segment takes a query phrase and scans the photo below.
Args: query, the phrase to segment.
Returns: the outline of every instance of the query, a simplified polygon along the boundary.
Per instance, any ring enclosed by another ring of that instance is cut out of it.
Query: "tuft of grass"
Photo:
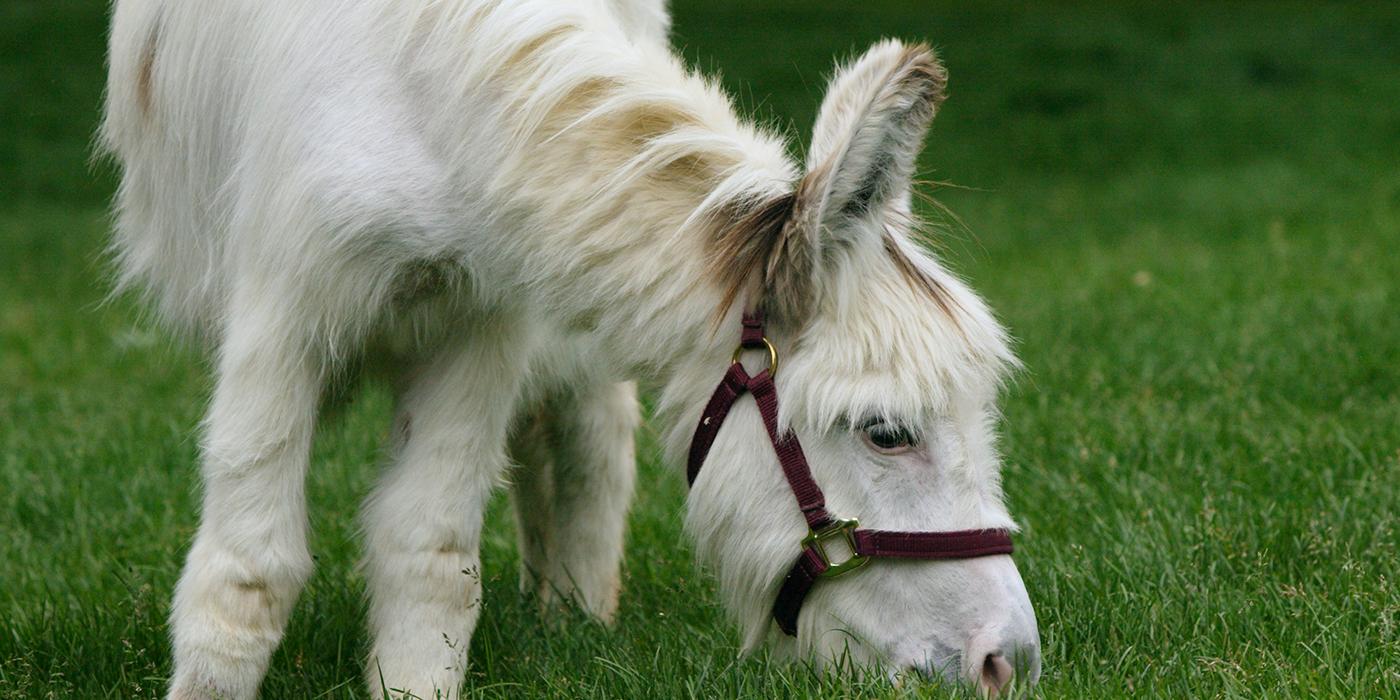
[[[676,1],[676,43],[697,66],[723,75],[746,109],[804,139],[833,60],[887,34],[934,41],[952,73],[951,95],[931,134],[924,175],[958,184],[933,192],[962,221],[937,235],[945,258],[987,296],[1017,337],[1027,368],[1004,400],[1005,485],[1022,526],[1017,558],[1041,620],[1047,697],[1400,697],[1400,350],[1400,168],[1400,44],[1400,8],[1387,4],[1244,3],[1190,7],[1142,3],[837,3]],[[165,623],[168,600],[195,523],[196,428],[208,391],[207,369],[196,351],[178,346],[126,299],[109,303],[103,249],[111,172],[86,164],[101,93],[106,4],[97,0],[19,0],[0,6],[0,697],[160,697],[169,667]],[[517,593],[512,525],[503,500],[492,505],[483,549],[485,589],[467,686],[471,697],[947,697],[950,688],[825,676],[760,655],[740,659],[738,641],[680,532],[684,483],[661,465],[646,430],[619,620],[606,629],[572,609],[544,615]],[[264,697],[361,698],[364,599],[354,515],[375,473],[390,411],[387,392],[373,386],[318,436],[309,486],[317,566],[265,683]]]

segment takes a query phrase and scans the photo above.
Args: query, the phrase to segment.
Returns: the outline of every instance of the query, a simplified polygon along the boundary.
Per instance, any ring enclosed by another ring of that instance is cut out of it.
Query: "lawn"
[[[805,138],[831,61],[886,34],[933,41],[949,65],[952,94],[932,133],[922,169],[947,213],[935,238],[946,260],[985,294],[1014,333],[1026,367],[1004,397],[1005,484],[1020,524],[1017,558],[1041,621],[1045,697],[1400,697],[1400,124],[1400,4],[1268,3],[1187,7],[1154,3],[989,3],[974,9],[914,1],[676,0],[675,43],[700,70],[721,75],[745,111]],[[210,388],[206,365],[124,298],[105,303],[109,269],[103,254],[111,168],[88,162],[102,86],[106,4],[98,0],[8,0],[0,5],[0,697],[158,697],[169,669],[164,616],[196,517],[197,425]],[[621,615],[610,630],[573,613],[544,617],[516,593],[514,537],[505,499],[494,503],[485,538],[485,610],[472,645],[469,690],[480,697],[821,697],[939,695],[947,690],[817,677],[805,668],[738,654],[738,642],[680,532],[684,480],[658,463],[653,434],[641,431],[642,476],[632,518]],[[358,697],[365,633],[354,514],[375,473],[388,424],[388,392],[373,386],[318,436],[309,488],[318,565],[264,685],[264,698]]]

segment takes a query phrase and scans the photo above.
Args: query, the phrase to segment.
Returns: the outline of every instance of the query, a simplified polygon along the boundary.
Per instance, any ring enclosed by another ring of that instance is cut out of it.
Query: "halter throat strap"
[[[764,322],[760,313],[745,314],[740,344],[733,361],[704,408],[691,443],[687,465],[687,480],[692,487],[729,411],[744,394],[752,395],[785,477],[808,526],[808,535],[802,540],[800,553],[781,585],[771,615],[784,633],[795,636],[802,604],[818,580],[838,576],[862,567],[872,558],[921,559],[960,559],[1012,553],[1012,542],[1006,530],[988,529],[934,532],[908,532],[861,529],[856,519],[840,520],[827,511],[824,494],[812,476],[809,464],[794,433],[778,431],[778,403],[774,377],[777,367],[777,351],[764,335]],[[770,365],[755,375],[749,375],[737,358],[744,349],[766,349],[770,355]],[[833,562],[826,549],[827,542],[843,541],[851,555],[843,561]]]

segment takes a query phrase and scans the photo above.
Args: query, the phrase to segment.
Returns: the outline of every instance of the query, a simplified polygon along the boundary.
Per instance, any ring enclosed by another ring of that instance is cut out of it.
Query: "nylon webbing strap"
[[[972,558],[1000,554],[1011,554],[1013,550],[1011,538],[1006,531],[992,529],[936,532],[908,532],[858,529],[853,532],[856,546],[856,555],[877,558],[898,558],[927,560]],[[796,636],[798,617],[806,597],[815,584],[830,567],[812,547],[805,547],[784,580],[772,611],[775,621],[783,632]]]

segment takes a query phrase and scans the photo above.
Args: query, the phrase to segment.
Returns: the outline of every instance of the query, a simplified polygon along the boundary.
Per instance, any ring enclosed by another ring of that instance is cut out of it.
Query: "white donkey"
[[[790,458],[780,463],[763,421],[777,421],[809,450],[801,469],[828,491],[828,512],[885,528],[933,531],[1009,528],[994,445],[995,396],[1012,359],[1004,333],[980,299],[912,242],[911,180],[923,136],[943,95],[945,73],[928,48],[884,41],[835,75],[821,109],[805,169],[790,160],[783,141],[741,121],[717,87],[688,72],[664,44],[668,21],[660,0],[117,0],[103,141],[123,167],[115,245],[124,283],[144,287],[170,324],[207,340],[217,353],[217,382],[204,429],[202,520],[173,602],[174,698],[253,698],[311,565],[303,484],[321,399],[354,368],[388,373],[398,390],[392,462],[363,510],[372,635],[367,674],[372,693],[457,694],[479,606],[478,555],[484,505],[500,483],[512,481],[527,589],[565,594],[605,621],[616,609],[625,516],[635,481],[632,437],[639,415],[632,379],[654,387],[671,457],[679,462],[714,387],[730,366],[744,310],[763,308],[782,367],[766,411],[738,398],[693,487],[685,524],[749,647],[771,640],[783,653],[830,663],[842,658],[1003,687],[1019,662],[1026,684],[1040,673],[1035,619],[1016,566],[1005,553],[950,561],[880,561],[842,579],[807,583],[785,623],[769,616],[798,571],[794,557],[845,567],[860,553],[826,554],[834,531],[862,550],[850,526],[831,528],[794,504]]]

